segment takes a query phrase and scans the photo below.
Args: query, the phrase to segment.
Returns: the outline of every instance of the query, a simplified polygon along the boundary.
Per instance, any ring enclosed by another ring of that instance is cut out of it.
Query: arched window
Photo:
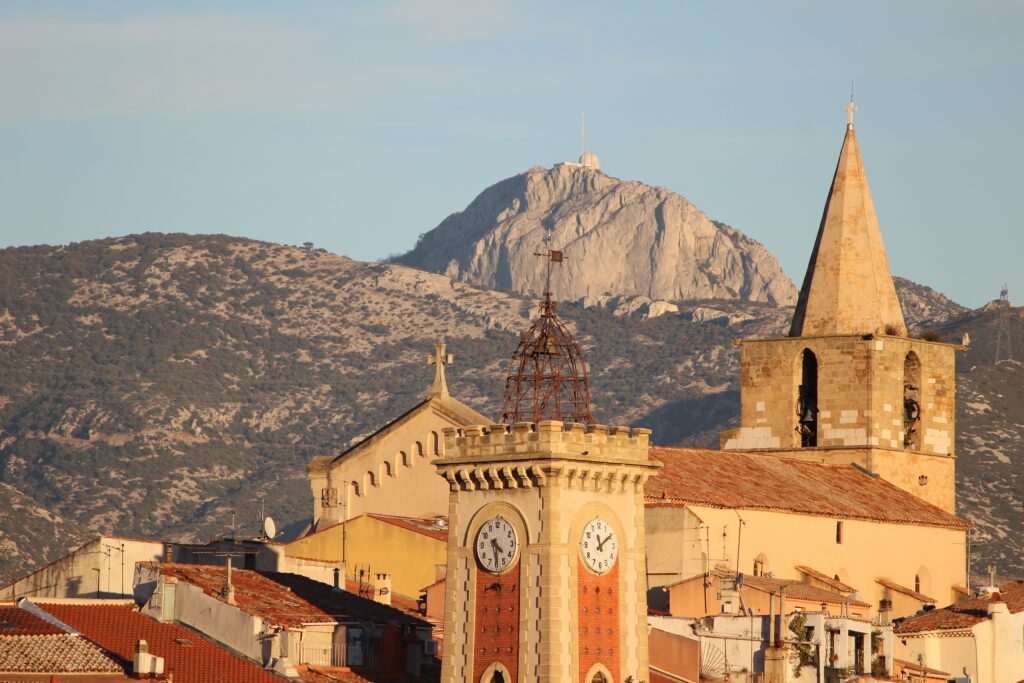
[[[500,670],[495,670],[491,678],[491,683],[506,683],[503,675]]]
[[[380,476],[382,481],[386,477],[390,477],[394,476],[394,475],[391,463],[386,460],[381,463],[380,468]]]
[[[439,436],[437,432],[431,432],[431,436],[432,454],[436,456],[440,455],[440,440]]]
[[[598,671],[591,680],[591,683],[608,683],[608,680],[602,672]]]
[[[351,481],[352,489],[354,495],[359,496],[361,495],[361,491],[360,486],[358,482],[353,481],[352,483]]]
[[[375,474],[371,471],[367,471],[365,478],[365,485],[367,489],[371,486],[377,486],[377,479]]]
[[[920,593],[921,591],[921,579],[919,573],[914,578],[914,591]]]
[[[904,364],[903,375],[903,445],[905,449],[917,451],[921,448],[920,430],[921,414],[920,390],[921,384],[921,364],[918,356],[912,351],[906,355]]]
[[[404,451],[400,451],[399,457],[401,462],[403,466],[407,467],[411,467],[412,465],[407,453]]]
[[[799,437],[800,447],[815,447],[817,442],[818,390],[818,366],[815,354],[809,349],[804,349],[800,358],[800,382],[798,386],[796,412],[796,431]]]
[[[416,441],[414,446],[415,452],[417,456],[422,457],[425,455],[424,449],[422,444],[420,441]]]
[[[843,521],[836,521],[836,544],[843,544]]]
[[[763,553],[759,553],[753,562],[753,576],[764,576],[768,570],[767,556]]]

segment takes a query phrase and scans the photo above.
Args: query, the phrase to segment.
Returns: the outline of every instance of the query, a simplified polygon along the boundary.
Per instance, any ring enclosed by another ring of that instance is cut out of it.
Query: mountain
[[[724,224],[714,221],[683,197],[664,188],[614,178],[593,167],[565,163],[546,169],[538,167],[485,188],[463,211],[453,214],[420,238],[414,249],[394,261],[489,289],[534,294],[544,291],[545,263],[533,253],[543,250],[547,234],[552,248],[564,251],[567,261],[553,275],[553,289],[561,299],[575,299],[605,295],[648,297],[655,300],[738,299],[792,306],[798,292],[766,247]]]
[[[280,528],[298,532],[312,512],[305,470],[308,457],[335,452],[408,409],[424,396],[434,372],[423,360],[437,338],[445,337],[456,362],[449,370],[451,393],[485,414],[497,415],[509,358],[536,308],[532,301],[512,293],[491,291],[393,263],[363,263],[321,251],[228,237],[145,234],[57,247],[0,249],[0,511],[0,571],[22,573],[99,532],[194,541],[225,532],[236,509],[243,533],[255,533],[260,496]],[[780,334],[788,324],[790,309],[766,302],[704,299],[678,302],[678,311],[652,317],[639,310],[619,315],[605,307],[560,303],[561,315],[578,336],[591,370],[593,411],[600,422],[649,426],[658,444],[717,445],[717,432],[735,425],[738,414],[738,352],[731,339]],[[961,513],[977,524],[975,567],[998,561],[1000,573],[1024,575],[1024,499],[1016,472],[1024,471],[1020,420],[1024,409],[1018,365],[990,363],[998,312],[990,308],[945,316],[938,325],[921,324],[957,341],[966,330],[973,339],[970,353],[958,354],[959,427],[957,439]],[[1012,338],[1024,333],[1017,309]],[[936,297],[937,315],[954,305]]]

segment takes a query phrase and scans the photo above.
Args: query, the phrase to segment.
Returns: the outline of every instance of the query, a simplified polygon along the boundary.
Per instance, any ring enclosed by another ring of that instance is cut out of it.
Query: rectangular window
[[[843,544],[843,521],[836,521],[836,544]]]

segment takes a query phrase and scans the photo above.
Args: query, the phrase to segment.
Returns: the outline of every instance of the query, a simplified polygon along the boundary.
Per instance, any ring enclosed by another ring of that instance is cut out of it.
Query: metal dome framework
[[[501,421],[507,423],[558,420],[591,424],[593,420],[590,410],[588,371],[582,352],[575,339],[558,317],[550,286],[552,264],[563,262],[564,256],[561,251],[549,250],[544,254],[535,254],[548,257],[545,298],[540,302],[540,316],[523,335],[511,360],[506,381]]]

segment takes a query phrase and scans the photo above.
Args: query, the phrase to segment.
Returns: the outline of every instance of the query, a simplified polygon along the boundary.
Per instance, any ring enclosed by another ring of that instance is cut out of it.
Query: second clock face
[[[509,567],[515,559],[518,545],[518,538],[515,529],[509,521],[501,516],[497,516],[487,521],[482,525],[477,533],[475,544],[475,554],[481,566],[486,570],[493,573],[500,573]]]
[[[604,574],[614,566],[618,553],[618,545],[617,536],[613,527],[606,521],[600,518],[596,518],[587,523],[583,530],[580,541],[580,549],[582,558],[586,566],[592,571],[598,574]]]

